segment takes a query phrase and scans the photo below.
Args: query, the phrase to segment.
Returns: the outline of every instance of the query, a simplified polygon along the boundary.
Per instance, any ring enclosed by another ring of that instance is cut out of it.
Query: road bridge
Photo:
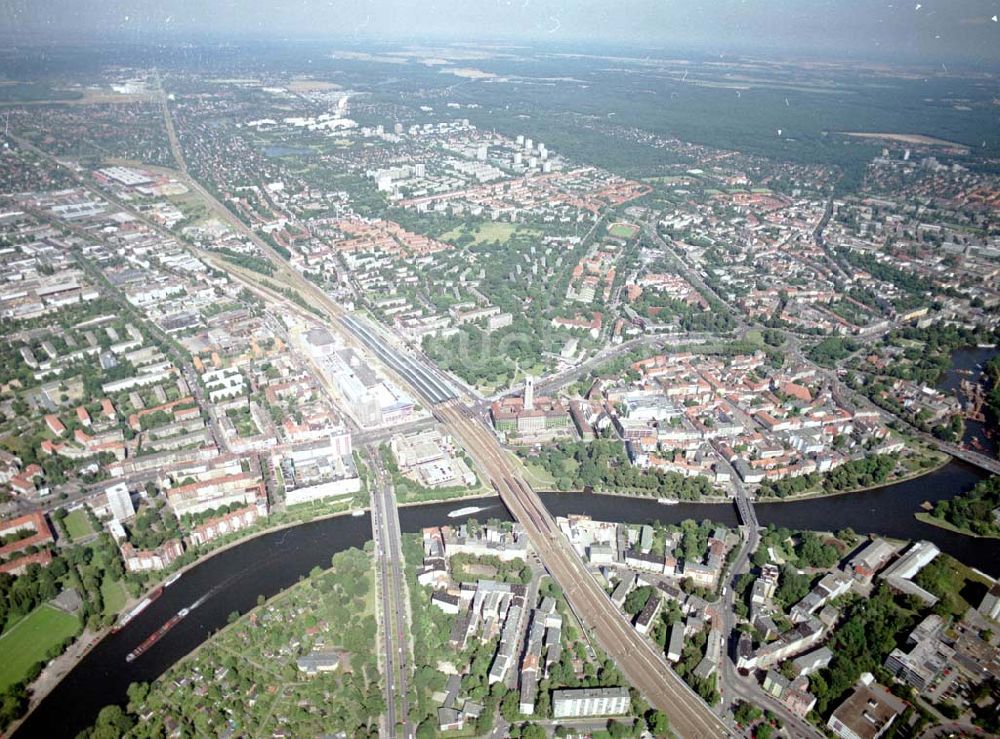
[[[580,558],[558,530],[553,519],[538,496],[522,478],[492,432],[481,423],[437,371],[397,350],[365,320],[351,315],[289,264],[269,245],[188,174],[172,123],[168,104],[161,98],[163,112],[180,172],[179,178],[191,187],[223,221],[252,242],[276,267],[272,278],[286,283],[331,320],[330,327],[370,350],[374,357],[403,381],[456,439],[460,440],[488,478],[515,519],[523,525],[541,561],[564,592],[571,607],[630,682],[655,707],[669,715],[675,733],[688,739],[734,736],[733,727],[720,717],[671,670],[659,648],[639,634],[591,575]]]
[[[741,484],[737,482],[735,500],[738,513],[741,523],[745,526],[752,527],[755,529],[759,528],[759,523],[754,506],[752,501]]]
[[[989,457],[981,453],[950,443],[937,440],[936,443],[939,449],[956,458],[979,467],[993,474],[1000,474],[1000,460]]]

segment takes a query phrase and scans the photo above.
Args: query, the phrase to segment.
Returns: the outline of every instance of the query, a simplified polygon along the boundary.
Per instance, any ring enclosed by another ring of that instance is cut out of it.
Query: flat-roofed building
[[[559,718],[589,716],[605,716],[622,715],[628,712],[630,705],[630,698],[628,690],[622,687],[616,688],[587,688],[554,690],[552,700],[553,718]]]
[[[800,676],[807,676],[827,666],[832,659],[833,653],[829,648],[824,646],[795,658],[792,662]]]
[[[984,597],[977,610],[983,615],[994,620],[1000,620],[1000,583],[995,583]]]
[[[123,543],[120,548],[126,568],[129,572],[138,572],[162,570],[167,567],[184,553],[183,543],[178,539],[172,539],[165,542],[155,549],[151,550],[136,549],[130,542]]]
[[[844,739],[876,739],[886,733],[897,717],[902,714],[906,707],[905,702],[891,694],[886,688],[876,683],[870,673],[864,673],[853,693],[835,709],[826,725],[833,734]]]
[[[527,402],[525,398],[513,397],[494,402],[491,408],[491,414],[496,430],[524,434],[539,433],[545,431],[562,430],[568,428],[569,416],[567,408],[558,400],[550,397],[536,397]]]
[[[130,493],[125,483],[118,483],[108,488],[105,492],[107,497],[108,507],[114,519],[120,522],[132,518],[135,514],[135,509],[132,502]]]

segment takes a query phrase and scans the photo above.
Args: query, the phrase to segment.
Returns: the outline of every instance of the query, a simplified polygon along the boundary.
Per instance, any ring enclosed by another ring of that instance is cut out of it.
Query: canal
[[[371,522],[367,515],[360,517],[341,516],[268,533],[221,552],[192,568],[122,630],[105,638],[59,683],[16,733],[16,737],[71,737],[93,723],[103,705],[126,702],[126,691],[131,682],[151,682],[225,624],[231,611],[244,613],[254,607],[259,595],[270,597],[287,588],[315,567],[327,567],[334,552],[361,546],[370,538]],[[985,474],[970,465],[955,461],[923,477],[871,491],[802,501],[758,505],[759,521],[799,529],[831,530],[849,527],[860,533],[874,533],[905,539],[927,539],[964,562],[994,576],[1000,575],[1000,541],[969,538],[918,522],[914,516],[924,501],[934,502],[968,490]],[[685,503],[669,506],[648,499],[574,493],[543,493],[543,501],[554,515],[577,513],[615,522],[643,522],[657,519],[667,524],[689,518],[708,519],[733,527],[737,522],[732,505]],[[447,513],[468,504],[454,501],[400,509],[402,530],[410,532],[450,522]],[[203,603],[131,664],[124,657],[177,611],[207,595]],[[509,517],[497,499],[489,498],[475,504],[486,508],[476,518]]]

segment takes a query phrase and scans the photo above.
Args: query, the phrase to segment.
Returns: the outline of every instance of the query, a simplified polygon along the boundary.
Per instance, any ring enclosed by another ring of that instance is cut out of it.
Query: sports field
[[[612,236],[618,238],[628,239],[634,236],[638,230],[636,227],[629,224],[620,223],[616,223],[609,228],[608,233]]]
[[[77,617],[43,603],[0,637],[0,691],[21,680],[33,664],[43,659],[49,649],[75,633],[79,623]]]

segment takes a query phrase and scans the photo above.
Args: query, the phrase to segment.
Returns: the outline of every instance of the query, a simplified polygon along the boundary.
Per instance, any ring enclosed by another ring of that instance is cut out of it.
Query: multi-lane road
[[[516,469],[496,439],[472,410],[460,400],[440,373],[416,357],[382,343],[386,338],[370,332],[370,326],[356,321],[319,288],[300,275],[276,251],[236,217],[188,173],[165,96],[161,100],[169,138],[179,171],[177,176],[196,192],[222,220],[255,244],[277,267],[273,278],[295,287],[299,294],[330,318],[330,326],[351,342],[364,346],[429,408],[450,433],[460,440],[483,470],[514,517],[522,523],[543,564],[564,591],[571,607],[628,679],[653,706],[666,712],[677,735],[689,738],[733,736],[735,729],[711,710],[668,666],[660,650],[638,633],[600,587],[556,527],[552,517]],[[378,460],[373,463],[373,531],[381,554],[379,572],[386,613],[384,633],[386,655],[388,731],[395,735],[398,721],[404,725],[404,735],[409,736],[406,678],[408,667],[405,590],[399,546],[399,527],[394,500]],[[645,233],[676,257],[686,277],[700,290],[715,294],[647,224]],[[751,506],[743,519],[753,527],[755,523]],[[77,177],[86,188],[96,190],[93,184]],[[558,382],[578,373],[570,370]],[[741,327],[748,325],[738,316],[734,316]]]
[[[331,319],[331,327],[350,341],[361,344],[428,406],[449,432],[459,439],[490,479],[514,518],[523,524],[543,564],[564,591],[571,606],[629,680],[651,704],[667,713],[677,734],[688,739],[729,736],[729,727],[669,668],[662,654],[638,633],[604,593],[556,527],[553,519],[527,483],[517,474],[495,436],[461,403],[437,372],[413,357],[400,358],[400,353],[379,341],[379,337],[353,319],[329,296],[290,267],[275,250],[238,219],[192,178],[182,177],[203,198],[217,214],[256,245],[277,267],[276,275],[296,287],[302,295]],[[175,156],[185,172],[180,147],[175,147]],[[169,108],[164,104],[164,114],[171,131]]]
[[[409,719],[409,657],[410,651],[407,626],[408,614],[399,522],[393,491],[377,451],[370,449],[366,456],[372,473],[370,487],[372,504],[371,517],[378,578],[380,623],[383,642],[384,693],[386,706],[384,736],[393,737],[401,736],[408,739],[414,735]]]

